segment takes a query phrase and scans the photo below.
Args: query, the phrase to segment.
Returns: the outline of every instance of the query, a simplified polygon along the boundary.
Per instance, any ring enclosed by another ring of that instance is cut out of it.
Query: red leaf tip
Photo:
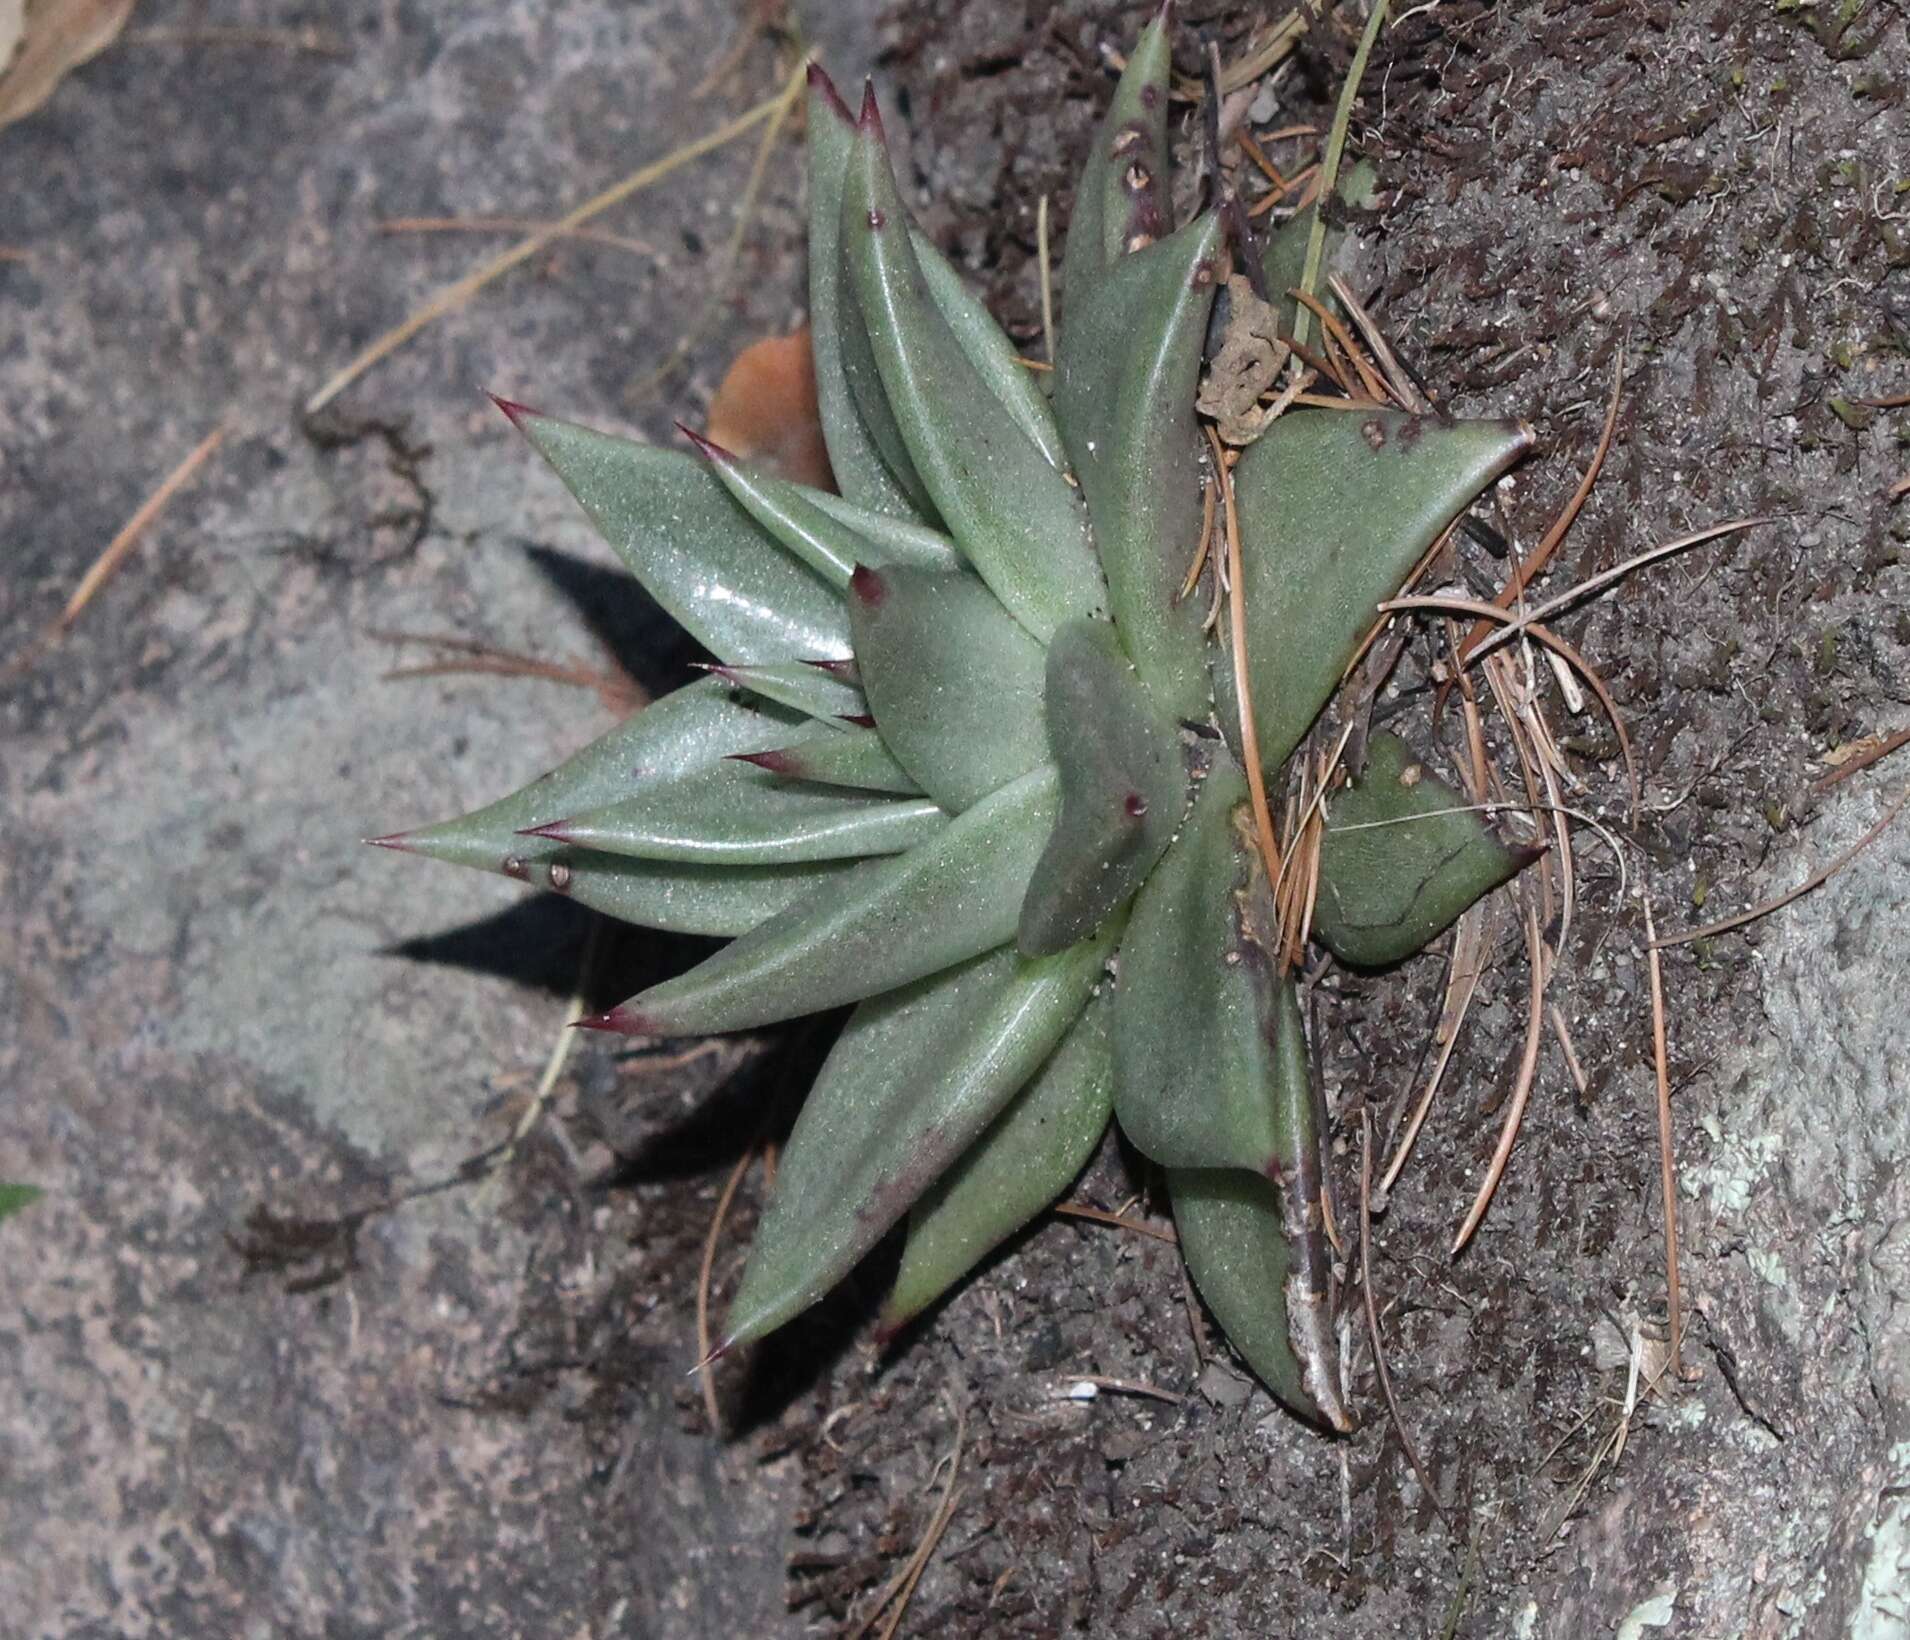
[[[487,392],[487,396],[515,427],[522,429],[525,419],[536,416],[540,413],[521,403]]]
[[[414,852],[414,846],[411,841],[412,834],[408,832],[402,832],[361,839],[366,845],[402,852]]]
[[[844,124],[854,124],[855,117],[847,106],[834,83],[818,62],[810,62],[807,72],[807,81],[810,89],[822,97],[829,108]]]
[[[794,773],[797,763],[790,751],[777,749],[751,753],[728,754],[726,759],[745,762],[775,774],[787,776]]]
[[[566,818],[535,827],[519,829],[514,835],[539,837],[567,843],[571,841],[570,832],[571,821]]]
[[[877,141],[886,144],[886,137],[878,104],[873,78],[865,79],[864,95],[857,121],[858,128],[874,136]]]
[[[866,565],[858,564],[853,570],[849,587],[855,597],[870,608],[878,607],[887,593],[886,583],[880,572]]]
[[[573,1028],[634,1036],[655,1034],[648,1030],[642,1017],[632,1012],[627,1005],[621,1005],[604,1013],[581,1017],[573,1022]]]
[[[738,460],[735,454],[694,430],[682,421],[676,421],[675,426],[695,447],[702,456],[714,462],[733,464]]]

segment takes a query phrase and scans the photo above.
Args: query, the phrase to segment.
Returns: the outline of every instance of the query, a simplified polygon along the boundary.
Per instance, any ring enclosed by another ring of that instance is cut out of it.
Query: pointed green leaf
[[[610,1028],[643,1035],[690,1035],[739,1030],[819,1011],[893,990],[1008,942],[1013,936],[1016,911],[1059,801],[1053,771],[1044,767],[990,796],[904,855],[863,862],[823,891],[735,941],[696,968],[637,996],[601,1021]]]
[[[1245,781],[1224,759],[1199,786],[1193,810],[1136,901],[1122,955],[1114,1011],[1117,1118],[1131,1142],[1152,1159],[1168,1167],[1266,1169],[1280,1150],[1279,1118],[1269,1093],[1274,1073],[1275,973],[1265,875],[1247,829]]]
[[[561,845],[518,834],[623,799],[648,782],[667,782],[735,755],[765,751],[820,732],[795,713],[763,701],[739,698],[727,681],[703,678],[650,704],[552,770],[516,792],[464,816],[384,840],[391,846],[444,861],[525,879],[525,865],[563,852]]]
[[[911,241],[928,292],[970,363],[993,392],[1008,415],[1054,468],[1065,470],[1070,463],[1054,413],[1030,369],[1022,361],[1012,341],[932,240],[918,228],[911,231]]]
[[[881,736],[904,768],[943,806],[955,813],[1047,760],[1048,740],[1041,709],[1045,659],[1041,648],[975,576],[897,568],[860,571],[852,583],[849,607],[859,673]]]
[[[1535,856],[1505,844],[1455,789],[1424,770],[1397,736],[1376,733],[1369,742],[1363,778],[1331,798],[1321,853],[1319,886],[1312,934],[1348,964],[1375,968],[1400,961],[1422,949],[1483,894],[1511,878]]]
[[[1334,690],[1362,639],[1378,618],[1377,604],[1389,597],[1462,509],[1531,446],[1531,430],[1511,420],[1446,422],[1398,413],[1306,409],[1283,414],[1242,456],[1233,474],[1241,529],[1249,678],[1264,770],[1272,780]],[[1231,661],[1223,645],[1214,662],[1221,724],[1231,729],[1239,721]]]
[[[1274,1393],[1296,1411],[1344,1432],[1354,1427],[1343,1394],[1334,1316],[1331,1250],[1324,1232],[1324,1167],[1322,1118],[1294,984],[1289,978],[1276,982],[1270,1029],[1273,1051],[1265,1095],[1274,1113],[1280,1148],[1273,1164],[1260,1173],[1238,1169],[1169,1169],[1169,1186],[1184,1258],[1197,1286],[1241,1354]]]
[[[1091,1002],[1047,1062],[948,1173],[944,1173],[913,1208],[899,1273],[882,1313],[883,1330],[892,1333],[920,1313],[1065,1192],[1092,1155],[1108,1124],[1113,1076],[1105,996]]]
[[[1054,957],[1030,961],[1002,951],[925,983],[863,1005],[850,1020],[804,1105],[779,1165],[775,1191],[726,1324],[729,1342],[758,1337],[792,1317],[839,1281],[985,1129],[1016,1091],[1035,1074],[1088,1001],[1110,951],[1105,938]]]
[[[1312,204],[1299,211],[1269,237],[1261,256],[1269,299],[1278,317],[1281,331],[1290,338],[1293,334],[1298,302],[1285,293],[1301,284],[1307,246],[1318,207]],[[1360,161],[1343,169],[1334,194],[1342,208],[1371,209],[1377,198],[1377,171],[1368,161]],[[1319,296],[1327,298],[1326,276],[1333,271],[1347,272],[1348,253],[1355,243],[1344,228],[1336,225],[1330,212],[1321,267]]]
[[[1096,277],[1130,249],[1164,236],[1169,226],[1169,159],[1166,139],[1171,61],[1170,20],[1165,6],[1141,36],[1127,62],[1077,184],[1063,261],[1063,295],[1069,305],[1083,299]]]
[[[559,892],[613,918],[674,932],[734,936],[785,909],[854,863],[830,861],[807,866],[722,869],[619,859],[519,833],[625,797],[649,782],[667,782],[731,756],[766,750],[800,735],[835,736],[780,707],[741,697],[723,680],[708,677],[659,699],[527,787],[466,816],[393,837],[389,846],[444,861],[502,874],[535,887]]]
[[[857,564],[907,563],[931,569],[953,570],[962,566],[952,542],[934,531],[855,508],[838,498],[777,477],[710,444],[703,450],[716,477],[766,532],[832,586],[844,588]]]
[[[1051,754],[1059,773],[1061,802],[1056,824],[1021,907],[1017,942],[1024,953],[1034,955],[1062,950],[1087,936],[1138,890],[1180,826],[1188,780],[1175,725],[1161,716],[1140,684],[1109,623],[1083,621],[1060,628],[1047,655],[1044,708]]]
[[[1069,307],[1056,359],[1055,401],[1088,505],[1116,623],[1142,681],[1175,719],[1205,719],[1212,704],[1199,606],[1175,601],[1200,534],[1200,445],[1194,404],[1214,293],[1220,217],[1212,211],[1169,238],[1119,261]]]
[[[1078,491],[1013,421],[970,359],[933,300],[923,277],[878,127],[872,124],[859,133],[845,181],[842,228],[844,263],[886,400],[918,474],[962,551],[1013,617],[1044,641],[1065,620],[1105,613],[1105,590]],[[852,376],[865,412],[867,395]]]
[[[727,663],[802,657],[836,658],[847,654],[846,622],[839,597],[827,583],[787,554],[753,522],[703,461],[520,409],[512,418],[560,477],[649,594],[699,642]]]
[[[807,110],[807,238],[811,343],[819,413],[832,470],[845,498],[870,511],[918,523],[932,522],[888,465],[857,408],[844,355],[844,321],[857,333],[861,326],[842,278],[840,248],[841,203],[845,173],[855,138],[854,121],[825,74],[812,65]]]
[[[0,1182],[0,1222],[31,1205],[42,1197],[43,1192],[39,1187],[18,1183]]]
[[[1278,1188],[1261,1176],[1238,1170],[1168,1170],[1168,1187],[1183,1256],[1196,1287],[1242,1359],[1284,1405],[1310,1422],[1341,1427],[1317,1404],[1293,1341],[1288,1298],[1294,1279],[1292,1255],[1285,1233]]]
[[[932,836],[948,823],[948,816],[928,798],[895,801],[789,781],[751,763],[729,760],[670,783],[650,784],[623,801],[564,820],[546,833],[571,846],[627,857],[721,865],[769,865],[899,853]]]
[[[784,778],[858,790],[912,796],[921,795],[921,788],[896,761],[877,732],[857,729],[827,736],[813,736],[802,743],[750,755],[745,759]]]
[[[717,675],[736,686],[804,715],[827,722],[868,715],[868,704],[861,689],[829,669],[801,661],[740,666],[720,666],[712,669]]]
[[[535,888],[558,893],[616,920],[667,932],[734,938],[786,912],[829,886],[846,879],[862,860],[830,859],[798,864],[717,866],[630,858],[576,848],[557,847],[533,855],[527,848],[521,871],[509,872]]]

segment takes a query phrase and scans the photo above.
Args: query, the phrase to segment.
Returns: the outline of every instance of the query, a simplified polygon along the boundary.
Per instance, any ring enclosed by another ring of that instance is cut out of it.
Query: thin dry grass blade
[[[1119,1228],[1171,1244],[1178,1245],[1177,1231],[1172,1226],[1158,1226],[1085,1204],[1070,1202],[1054,1203],[1051,1210],[1057,1214]]]
[[[1449,966],[1446,995],[1438,1031],[1440,1053],[1395,1153],[1380,1182],[1379,1193],[1383,1199],[1389,1196],[1410,1156],[1454,1052],[1466,1017],[1486,969],[1488,913],[1485,900],[1469,907],[1457,922]]]
[[[1842,764],[1831,773],[1814,783],[1812,790],[1820,794],[1910,743],[1910,727],[1889,735],[1868,746],[1860,753]]]
[[[1755,921],[1792,903],[1821,886],[1849,864],[1887,829],[1910,800],[1910,787],[1907,787],[1868,831],[1853,845],[1792,889],[1745,911],[1709,924],[1654,939],[1654,949],[1661,949],[1715,936]]]
[[[1532,976],[1526,1039],[1521,1063],[1499,1140],[1481,1188],[1450,1249],[1454,1256],[1464,1249],[1482,1221],[1505,1170],[1536,1075],[1538,1052],[1542,1037],[1544,991],[1549,977],[1547,957],[1535,910],[1527,906],[1526,937]]]
[[[696,1293],[696,1323],[700,1367],[699,1384],[711,1432],[720,1438],[724,1432],[714,1381],[714,1363],[718,1353],[711,1343],[710,1306],[714,1264],[722,1232],[738,1189],[756,1153],[756,1146],[753,1142],[739,1158],[725,1182],[703,1243]]]
[[[1682,1320],[1679,1271],[1679,1242],[1675,1161],[1673,1145],[1666,1020],[1661,955],[1657,940],[1650,896],[1646,892],[1644,900],[1651,1013],[1652,1042],[1660,1152],[1669,1320],[1669,1371],[1674,1381],[1681,1376]]]
[[[462,278],[441,289],[394,328],[383,334],[323,384],[305,403],[305,414],[315,414],[370,370],[440,318],[457,310],[498,277],[536,256],[556,238],[575,229],[695,159],[718,149],[786,108],[786,92],[780,91],[705,135],[640,168]]]
[[[215,427],[145,500],[84,575],[59,616],[57,625],[61,632],[71,627],[93,598],[123,564],[143,535],[172,499],[216,451],[225,437],[224,426]]]
[[[389,218],[376,224],[377,231],[386,234],[421,233],[425,234],[507,232],[522,234],[549,233],[553,240],[564,239],[616,248],[653,259],[660,255],[655,248],[641,239],[589,227],[561,230],[556,223],[515,216],[419,217]]]

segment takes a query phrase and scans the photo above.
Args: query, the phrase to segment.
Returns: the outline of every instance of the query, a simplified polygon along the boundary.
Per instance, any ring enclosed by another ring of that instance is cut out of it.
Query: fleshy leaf
[[[945,574],[911,569],[862,570],[852,583],[848,609],[862,684],[882,737],[903,767],[942,805],[955,813],[1048,760],[1048,741],[1041,709],[1045,659],[1041,648],[972,573]]]
[[[1196,1287],[1242,1359],[1284,1405],[1309,1421],[1342,1428],[1316,1405],[1307,1388],[1305,1373],[1291,1340],[1288,1295],[1292,1279],[1292,1255],[1286,1240],[1277,1187],[1260,1176],[1238,1170],[1169,1170],[1166,1177],[1182,1254]]]
[[[1053,770],[1043,768],[990,796],[904,855],[863,862],[824,890],[735,941],[689,972],[650,989],[593,1023],[605,1028],[646,1035],[690,1035],[739,1030],[813,1013],[896,989],[1010,941],[1017,907],[1059,802]]]
[[[908,989],[864,1004],[851,1018],[804,1105],[779,1166],[773,1195],[725,1328],[730,1342],[761,1336],[812,1303],[853,1267],[985,1129],[1016,1091],[1036,1073],[1087,1002],[1108,955],[1108,939],[1049,958],[1030,961],[1003,950]]]
[[[1092,1155],[1107,1126],[1112,1100],[1112,1064],[1107,1022],[1108,1004],[1104,996],[1091,1002],[1041,1070],[949,1171],[941,1175],[912,1210],[901,1267],[882,1313],[882,1330],[892,1334],[933,1302],[1064,1193]]]
[[[1061,627],[1047,654],[1044,709],[1051,755],[1059,774],[1061,801],[1057,822],[1021,906],[1018,947],[1030,956],[1062,950],[1087,936],[1138,890],[1180,826],[1188,782],[1175,725],[1162,717],[1142,688],[1109,623],[1084,621]]]
[[[1233,472],[1241,532],[1250,685],[1264,770],[1271,781],[1333,691],[1386,599],[1467,504],[1531,446],[1532,434],[1523,424],[1509,421],[1442,421],[1397,413],[1304,409],[1283,414],[1244,454]],[[1221,725],[1233,733],[1239,721],[1231,658],[1223,644],[1214,661]]]
[[[1269,299],[1285,336],[1293,336],[1297,302],[1285,293],[1298,286],[1303,276],[1307,246],[1318,207],[1312,204],[1302,209],[1270,236],[1261,255]],[[1369,210],[1376,202],[1377,170],[1367,161],[1359,161],[1343,169],[1334,196],[1341,206]],[[1321,265],[1319,296],[1327,300],[1326,275],[1331,271],[1343,271],[1344,253],[1352,243],[1345,228],[1336,225],[1330,212]]]
[[[1063,296],[1068,305],[1081,301],[1099,274],[1125,253],[1165,234],[1169,224],[1167,124],[1171,62],[1170,7],[1164,5],[1140,38],[1129,57],[1077,183],[1063,261]]]
[[[810,67],[806,130],[808,211],[807,232],[810,323],[818,406],[832,469],[843,495],[861,508],[916,523],[934,523],[889,466],[856,405],[844,352],[844,323],[859,333],[860,321],[843,281],[840,253],[841,203],[845,173],[855,139],[854,120],[826,75],[816,66]]]
[[[1321,853],[1319,886],[1312,933],[1342,960],[1355,966],[1378,967],[1401,961],[1424,947],[1482,895],[1514,876],[1534,855],[1505,844],[1455,789],[1424,770],[1397,736],[1377,733],[1369,740],[1363,778],[1331,798]]]
[[[764,751],[819,732],[795,713],[767,702],[739,699],[730,685],[715,677],[701,679],[650,704],[552,770],[512,794],[464,816],[379,841],[426,857],[526,879],[525,866],[563,853],[562,847],[520,833],[627,797],[647,783],[671,781],[735,755]]]
[[[1016,424],[965,352],[924,282],[878,125],[871,118],[859,134],[845,181],[842,224],[844,264],[886,401],[921,481],[965,556],[1012,615],[1043,641],[1065,620],[1105,613],[1106,592],[1077,490]],[[868,419],[865,386],[852,371],[851,382]]]
[[[784,480],[703,440],[697,440],[714,473],[740,505],[773,538],[834,587],[845,588],[856,564],[910,563],[924,568],[951,570],[961,567],[961,558],[949,539],[927,529],[853,508],[839,498]]]
[[[680,454],[516,408],[512,420],[547,460],[648,593],[699,642],[727,663],[774,660],[797,656],[836,657],[848,654],[846,620],[837,591],[766,536],[702,461]]]
[[[872,730],[849,730],[826,736],[812,736],[801,743],[738,756],[784,778],[838,787],[908,796],[921,795],[921,788],[895,760],[880,736]]]
[[[1280,1139],[1279,1155],[1263,1175],[1239,1169],[1168,1170],[1169,1188],[1184,1257],[1198,1289],[1220,1320],[1230,1340],[1273,1392],[1295,1411],[1344,1432],[1354,1427],[1344,1400],[1334,1319],[1331,1250],[1324,1232],[1324,1173],[1321,1113],[1293,981],[1277,981],[1271,1028],[1274,1050],[1265,1091]]]
[[[1197,599],[1177,604],[1176,595],[1198,543],[1200,511],[1200,443],[1194,405],[1214,290],[1220,217],[1211,212],[1165,240],[1118,262],[1069,305],[1056,357],[1055,402],[1084,491],[1119,633],[1142,680],[1166,712],[1179,719],[1206,718],[1212,695]]]
[[[1191,815],[1138,896],[1124,943],[1114,1007],[1117,1118],[1131,1142],[1152,1159],[1167,1167],[1268,1169],[1281,1150],[1276,1111],[1268,1093],[1274,1076],[1275,973],[1265,875],[1244,825],[1245,781],[1224,760],[1200,784]]]
[[[966,356],[1014,422],[1054,467],[1065,470],[1070,463],[1054,413],[1036,381],[1035,375],[1021,360],[1011,340],[932,240],[918,229],[912,229],[911,240],[926,288]]]
[[[518,833],[621,799],[651,782],[669,782],[734,755],[755,753],[802,736],[840,738],[770,703],[742,699],[722,680],[708,677],[658,700],[520,791],[463,817],[381,840],[389,847],[504,875],[566,896],[619,920],[674,932],[734,936],[779,913],[855,863],[832,861],[794,867],[716,868],[621,859]]]
[[[890,800],[786,781],[750,763],[731,760],[673,782],[649,785],[630,798],[556,823],[540,834],[570,845],[624,857],[721,865],[771,865],[899,853],[931,837],[948,823],[948,816],[929,799]]]
[[[868,705],[861,689],[825,667],[799,661],[740,666],[720,666],[713,669],[716,675],[745,690],[810,717],[830,721],[867,715]]]

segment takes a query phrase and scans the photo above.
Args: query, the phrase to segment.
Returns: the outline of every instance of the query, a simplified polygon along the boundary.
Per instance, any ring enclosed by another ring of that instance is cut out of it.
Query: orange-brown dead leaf
[[[132,11],[136,0],[26,0],[23,5],[0,0],[0,128],[30,115],[44,104],[67,73],[99,53],[119,35]]]
[[[766,338],[748,345],[736,357],[711,403],[708,438],[738,455],[764,464],[786,479],[833,492],[835,486],[822,431],[816,391],[809,330],[806,325],[788,335]]]

